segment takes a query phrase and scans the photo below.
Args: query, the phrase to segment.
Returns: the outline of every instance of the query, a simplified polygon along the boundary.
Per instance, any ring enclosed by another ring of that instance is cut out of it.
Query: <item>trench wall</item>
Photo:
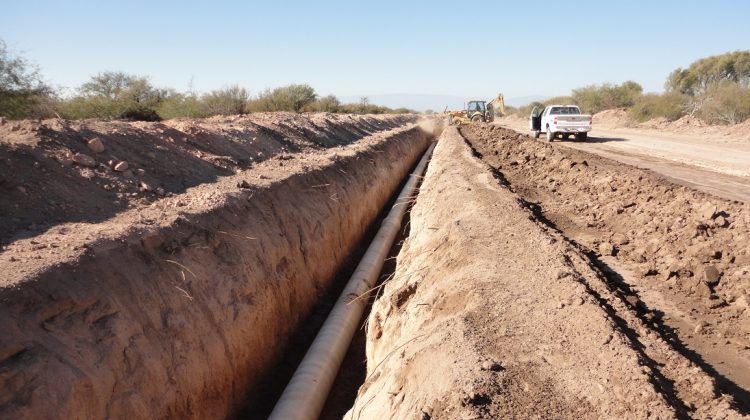
[[[222,418],[234,414],[282,352],[290,335],[309,311],[351,249],[355,246],[431,140],[426,132],[414,126],[377,139],[353,154],[336,158],[319,167],[277,180],[267,187],[252,188],[232,193],[221,207],[205,213],[177,218],[171,225],[143,234],[133,234],[100,246],[73,263],[50,268],[21,283],[0,289],[0,390],[0,418]]]

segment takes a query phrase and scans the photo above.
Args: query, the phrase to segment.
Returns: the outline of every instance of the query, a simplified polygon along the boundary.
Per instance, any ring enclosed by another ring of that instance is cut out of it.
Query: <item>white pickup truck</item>
[[[529,118],[530,128],[534,134],[534,138],[538,138],[542,131],[546,132],[547,140],[550,142],[559,135],[566,137],[574,135],[577,140],[586,140],[588,132],[592,129],[592,116],[587,114],[582,114],[580,108],[574,105],[549,105],[540,111],[538,107],[534,107]]]

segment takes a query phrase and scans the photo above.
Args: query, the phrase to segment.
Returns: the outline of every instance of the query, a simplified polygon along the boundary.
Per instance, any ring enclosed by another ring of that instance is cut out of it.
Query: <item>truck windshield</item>
[[[572,106],[568,106],[566,107],[553,107],[550,112],[550,115],[558,115],[575,114],[579,114],[581,113],[579,108],[577,107]]]

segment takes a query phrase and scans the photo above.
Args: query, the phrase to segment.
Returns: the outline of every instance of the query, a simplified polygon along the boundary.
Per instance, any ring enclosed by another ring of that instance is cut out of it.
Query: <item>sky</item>
[[[750,1],[724,1],[517,1],[338,1],[140,1],[70,1],[0,0],[0,36],[10,50],[37,64],[48,83],[71,91],[98,72],[110,70],[148,76],[155,86],[204,92],[238,83],[256,94],[261,90],[294,83],[309,83],[318,93],[349,97],[408,94],[490,98],[500,91],[508,98],[563,95],[580,86],[636,80],[646,91],[661,92],[666,76],[677,67],[685,67],[698,58],[735,50],[750,49]]]

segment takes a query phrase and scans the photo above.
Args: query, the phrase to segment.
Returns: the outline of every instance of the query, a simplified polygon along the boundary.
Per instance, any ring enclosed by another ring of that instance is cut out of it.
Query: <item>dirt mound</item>
[[[162,198],[151,205],[126,210],[99,224],[65,223],[32,238],[21,238],[4,247],[0,260],[0,270],[7,274],[0,281],[0,390],[0,418],[230,418],[262,384],[283,351],[289,337],[330,283],[335,273],[429,143],[428,135],[413,125],[365,137],[344,147],[278,155],[289,158],[264,160],[247,169],[189,189],[176,196]],[[303,145],[279,140],[265,149],[270,152]],[[114,150],[119,143],[106,139],[105,145]]]
[[[27,237],[35,235],[57,224],[68,222],[101,222],[127,209],[147,205],[162,197],[182,193],[188,188],[240,172],[271,158],[287,159],[292,153],[342,146],[368,135],[397,127],[416,120],[416,116],[358,116],[331,114],[312,114],[271,113],[243,116],[172,120],[161,123],[48,120],[13,122],[0,126],[0,202],[0,244],[9,242],[14,237]]]
[[[502,173],[483,165],[454,128],[448,128],[440,139],[411,215],[411,232],[399,255],[395,276],[387,281],[368,319],[367,344],[368,376],[347,419],[418,418],[615,418],[728,417],[737,416],[729,398],[718,393],[714,381],[664,341],[625,299],[608,282],[585,253],[547,224],[537,211],[506,187]]]
[[[490,164],[499,170],[518,194],[541,209],[545,218],[578,242],[599,254],[605,263],[616,266],[624,264],[643,295],[656,296],[651,304],[658,304],[650,316],[656,319],[672,317],[669,323],[679,330],[681,338],[702,350],[716,368],[746,387],[750,386],[750,352],[750,324],[746,322],[750,311],[750,209],[747,204],[728,201],[674,184],[654,174],[587,153],[534,140],[511,131],[491,126],[472,126],[464,130],[468,138]],[[726,359],[721,353],[737,355]]]
[[[630,118],[626,109],[611,109],[602,111],[593,115],[592,122],[593,126],[600,126],[612,128],[625,127],[630,127],[635,124],[631,118]]]

